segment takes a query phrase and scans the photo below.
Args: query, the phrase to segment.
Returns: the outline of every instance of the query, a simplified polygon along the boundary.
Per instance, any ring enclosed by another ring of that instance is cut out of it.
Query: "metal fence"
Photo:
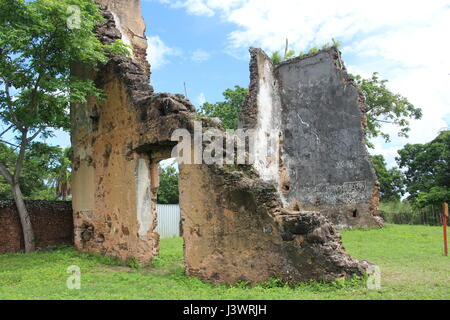
[[[179,205],[163,205],[157,204],[158,220],[158,224],[156,230],[160,235],[161,238],[171,238],[180,236],[180,220],[181,218]]]
[[[442,210],[440,206],[431,206],[419,209],[414,209],[402,212],[382,212],[382,217],[387,223],[396,224],[423,225],[434,226],[442,226],[443,221],[442,218]],[[163,205],[157,204],[158,218],[158,225],[156,230],[160,235],[161,238],[167,238],[180,237],[181,235],[180,229],[181,217],[179,205]],[[450,220],[448,224],[450,227]]]
[[[433,226],[442,226],[443,222],[442,215],[442,210],[440,206],[430,206],[425,208],[415,209],[410,211],[400,212],[382,212],[382,216],[386,222],[394,224],[424,225]],[[450,220],[449,223],[450,226]]]

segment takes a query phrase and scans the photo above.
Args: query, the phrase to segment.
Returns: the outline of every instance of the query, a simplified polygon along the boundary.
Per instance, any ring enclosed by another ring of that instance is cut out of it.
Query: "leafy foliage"
[[[431,204],[435,204],[436,205],[444,203],[449,203],[450,201],[450,188],[448,187],[436,186],[437,187],[433,187],[427,192],[420,192],[417,198],[416,203],[418,207],[425,207]]]
[[[179,204],[179,185],[178,181],[179,175],[177,171],[174,166],[168,166],[164,168],[160,167],[160,186],[158,192],[158,204]]]
[[[56,187],[51,184],[57,174],[60,167],[70,165],[70,160],[66,157],[64,152],[60,147],[52,146],[40,142],[36,142],[31,144],[25,158],[23,171],[19,181],[23,194],[26,199],[37,200],[54,200],[59,198]],[[0,143],[0,161],[13,166],[17,159],[18,153],[11,147]],[[13,199],[11,186],[6,181],[3,176],[0,176],[0,199]]]
[[[392,201],[399,200],[405,193],[405,178],[402,172],[397,168],[387,169],[387,165],[385,160],[382,155],[376,155],[371,157],[372,163],[376,173],[380,185],[381,201]]]
[[[14,126],[14,130],[21,133],[25,130],[35,132],[39,130],[45,136],[51,135],[49,128],[68,128],[69,123],[68,110],[70,102],[86,102],[86,95],[101,97],[101,92],[91,80],[85,80],[72,76],[70,72],[73,63],[78,62],[94,67],[107,62],[107,52],[120,53],[126,52],[120,43],[109,46],[102,45],[93,32],[94,27],[103,21],[97,5],[93,1],[85,0],[41,0],[29,1],[12,0],[0,2],[0,84],[3,88],[0,92],[0,117],[5,124]],[[81,11],[80,28],[70,29],[67,24],[70,15],[68,11],[69,5],[77,5]]]
[[[426,144],[408,144],[398,152],[399,154],[397,161],[400,167],[405,169],[407,190],[410,194],[410,198],[415,202],[415,204],[421,207],[432,204],[440,205],[443,202],[450,202],[450,131],[442,131],[438,137],[431,142]]]
[[[388,81],[379,79],[378,73],[375,72],[370,79],[365,79],[360,76],[353,76],[357,85],[362,91],[366,99],[367,108],[366,112],[368,123],[367,137],[368,145],[372,147],[370,139],[380,136],[384,138],[386,142],[390,142],[390,135],[382,131],[382,125],[387,123],[399,127],[399,131],[398,135],[401,137],[407,137],[410,130],[409,124],[409,119],[422,119],[422,110],[414,106],[408,99],[397,93],[393,93],[386,85]]]
[[[237,129],[238,123],[238,117],[241,111],[244,106],[246,98],[248,94],[248,89],[239,86],[235,86],[234,89],[227,89],[223,94],[225,101],[217,102],[213,104],[207,102],[203,104],[203,105],[199,111],[200,114],[210,117],[215,117],[219,118],[222,122],[225,129]]]
[[[1,139],[7,132],[13,136],[7,143],[17,142],[18,154],[15,164],[0,162],[0,173],[12,188],[24,235],[25,252],[32,252],[35,248],[35,238],[32,225],[23,198],[20,181],[24,178],[22,172],[29,144],[40,136],[46,137],[53,136],[53,129],[69,129],[69,103],[85,103],[88,96],[102,99],[102,91],[97,88],[92,80],[72,76],[71,69],[77,63],[92,69],[106,63],[110,54],[128,54],[126,45],[118,41],[110,45],[103,45],[93,32],[96,26],[104,21],[98,6],[93,0],[36,0],[32,1],[16,0],[2,0],[0,4],[0,121],[6,127],[0,135]],[[72,24],[74,15],[79,15],[76,23]],[[73,11],[74,5],[78,9]]]
[[[296,55],[294,50],[290,49],[289,48],[289,43],[287,39],[286,40],[286,46],[284,55],[282,58],[279,51],[276,51],[272,53],[271,58],[272,63],[275,65],[293,58],[295,58]],[[298,57],[305,57],[311,55],[317,54],[320,51],[318,47],[313,47],[306,52],[306,53],[302,51],[299,52]],[[332,43],[327,43],[322,46],[322,50],[329,50],[333,48],[338,48],[341,46],[340,42],[336,41],[337,40],[332,39]]]
[[[273,64],[277,64],[281,62],[282,60],[280,53],[277,51],[275,52],[273,52],[271,56],[271,60]]]

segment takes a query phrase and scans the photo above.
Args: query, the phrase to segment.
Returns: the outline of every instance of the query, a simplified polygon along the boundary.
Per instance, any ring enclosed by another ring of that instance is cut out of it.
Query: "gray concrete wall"
[[[336,49],[323,51],[307,57],[293,59],[274,66],[262,50],[252,49],[250,96],[240,122],[243,127],[254,129],[266,137],[266,131],[273,131],[279,138],[276,150],[271,150],[268,154],[278,159],[264,162],[262,167],[260,161],[255,162],[254,167],[261,177],[270,176],[270,180],[276,182],[284,205],[292,209],[314,211],[322,213],[340,228],[367,227],[382,227],[382,220],[376,216],[379,199],[379,191],[375,173],[372,167],[365,143],[365,127],[366,123],[364,98],[347,74],[339,53]],[[258,144],[256,149],[262,149]]]
[[[315,207],[326,214],[333,222],[342,227],[361,226],[377,226],[376,221],[371,221],[372,209],[364,205],[372,202],[376,189],[376,177],[366,148],[363,124],[365,120],[359,102],[359,90],[348,79],[340,61],[335,58],[336,50],[329,50],[304,59],[298,59],[277,67],[276,76],[282,87],[280,94],[283,107],[282,120],[284,131],[284,140],[283,161],[292,183],[287,196],[289,202],[298,201],[309,209]]]

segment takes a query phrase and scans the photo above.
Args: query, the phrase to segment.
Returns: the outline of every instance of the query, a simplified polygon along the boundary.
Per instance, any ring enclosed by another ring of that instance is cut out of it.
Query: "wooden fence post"
[[[447,219],[449,215],[448,205],[447,203],[443,203],[442,205],[443,223],[444,241],[444,252],[445,256],[448,256],[448,248],[447,229]]]

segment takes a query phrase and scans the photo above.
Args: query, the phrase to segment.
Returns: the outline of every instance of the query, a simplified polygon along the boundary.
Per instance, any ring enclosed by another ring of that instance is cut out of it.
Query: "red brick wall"
[[[37,248],[43,248],[58,245],[73,245],[73,219],[71,202],[33,201],[26,201],[26,205],[29,211],[35,234]],[[0,203],[0,254],[23,251],[24,247],[21,225],[14,201],[8,200],[2,200]]]

